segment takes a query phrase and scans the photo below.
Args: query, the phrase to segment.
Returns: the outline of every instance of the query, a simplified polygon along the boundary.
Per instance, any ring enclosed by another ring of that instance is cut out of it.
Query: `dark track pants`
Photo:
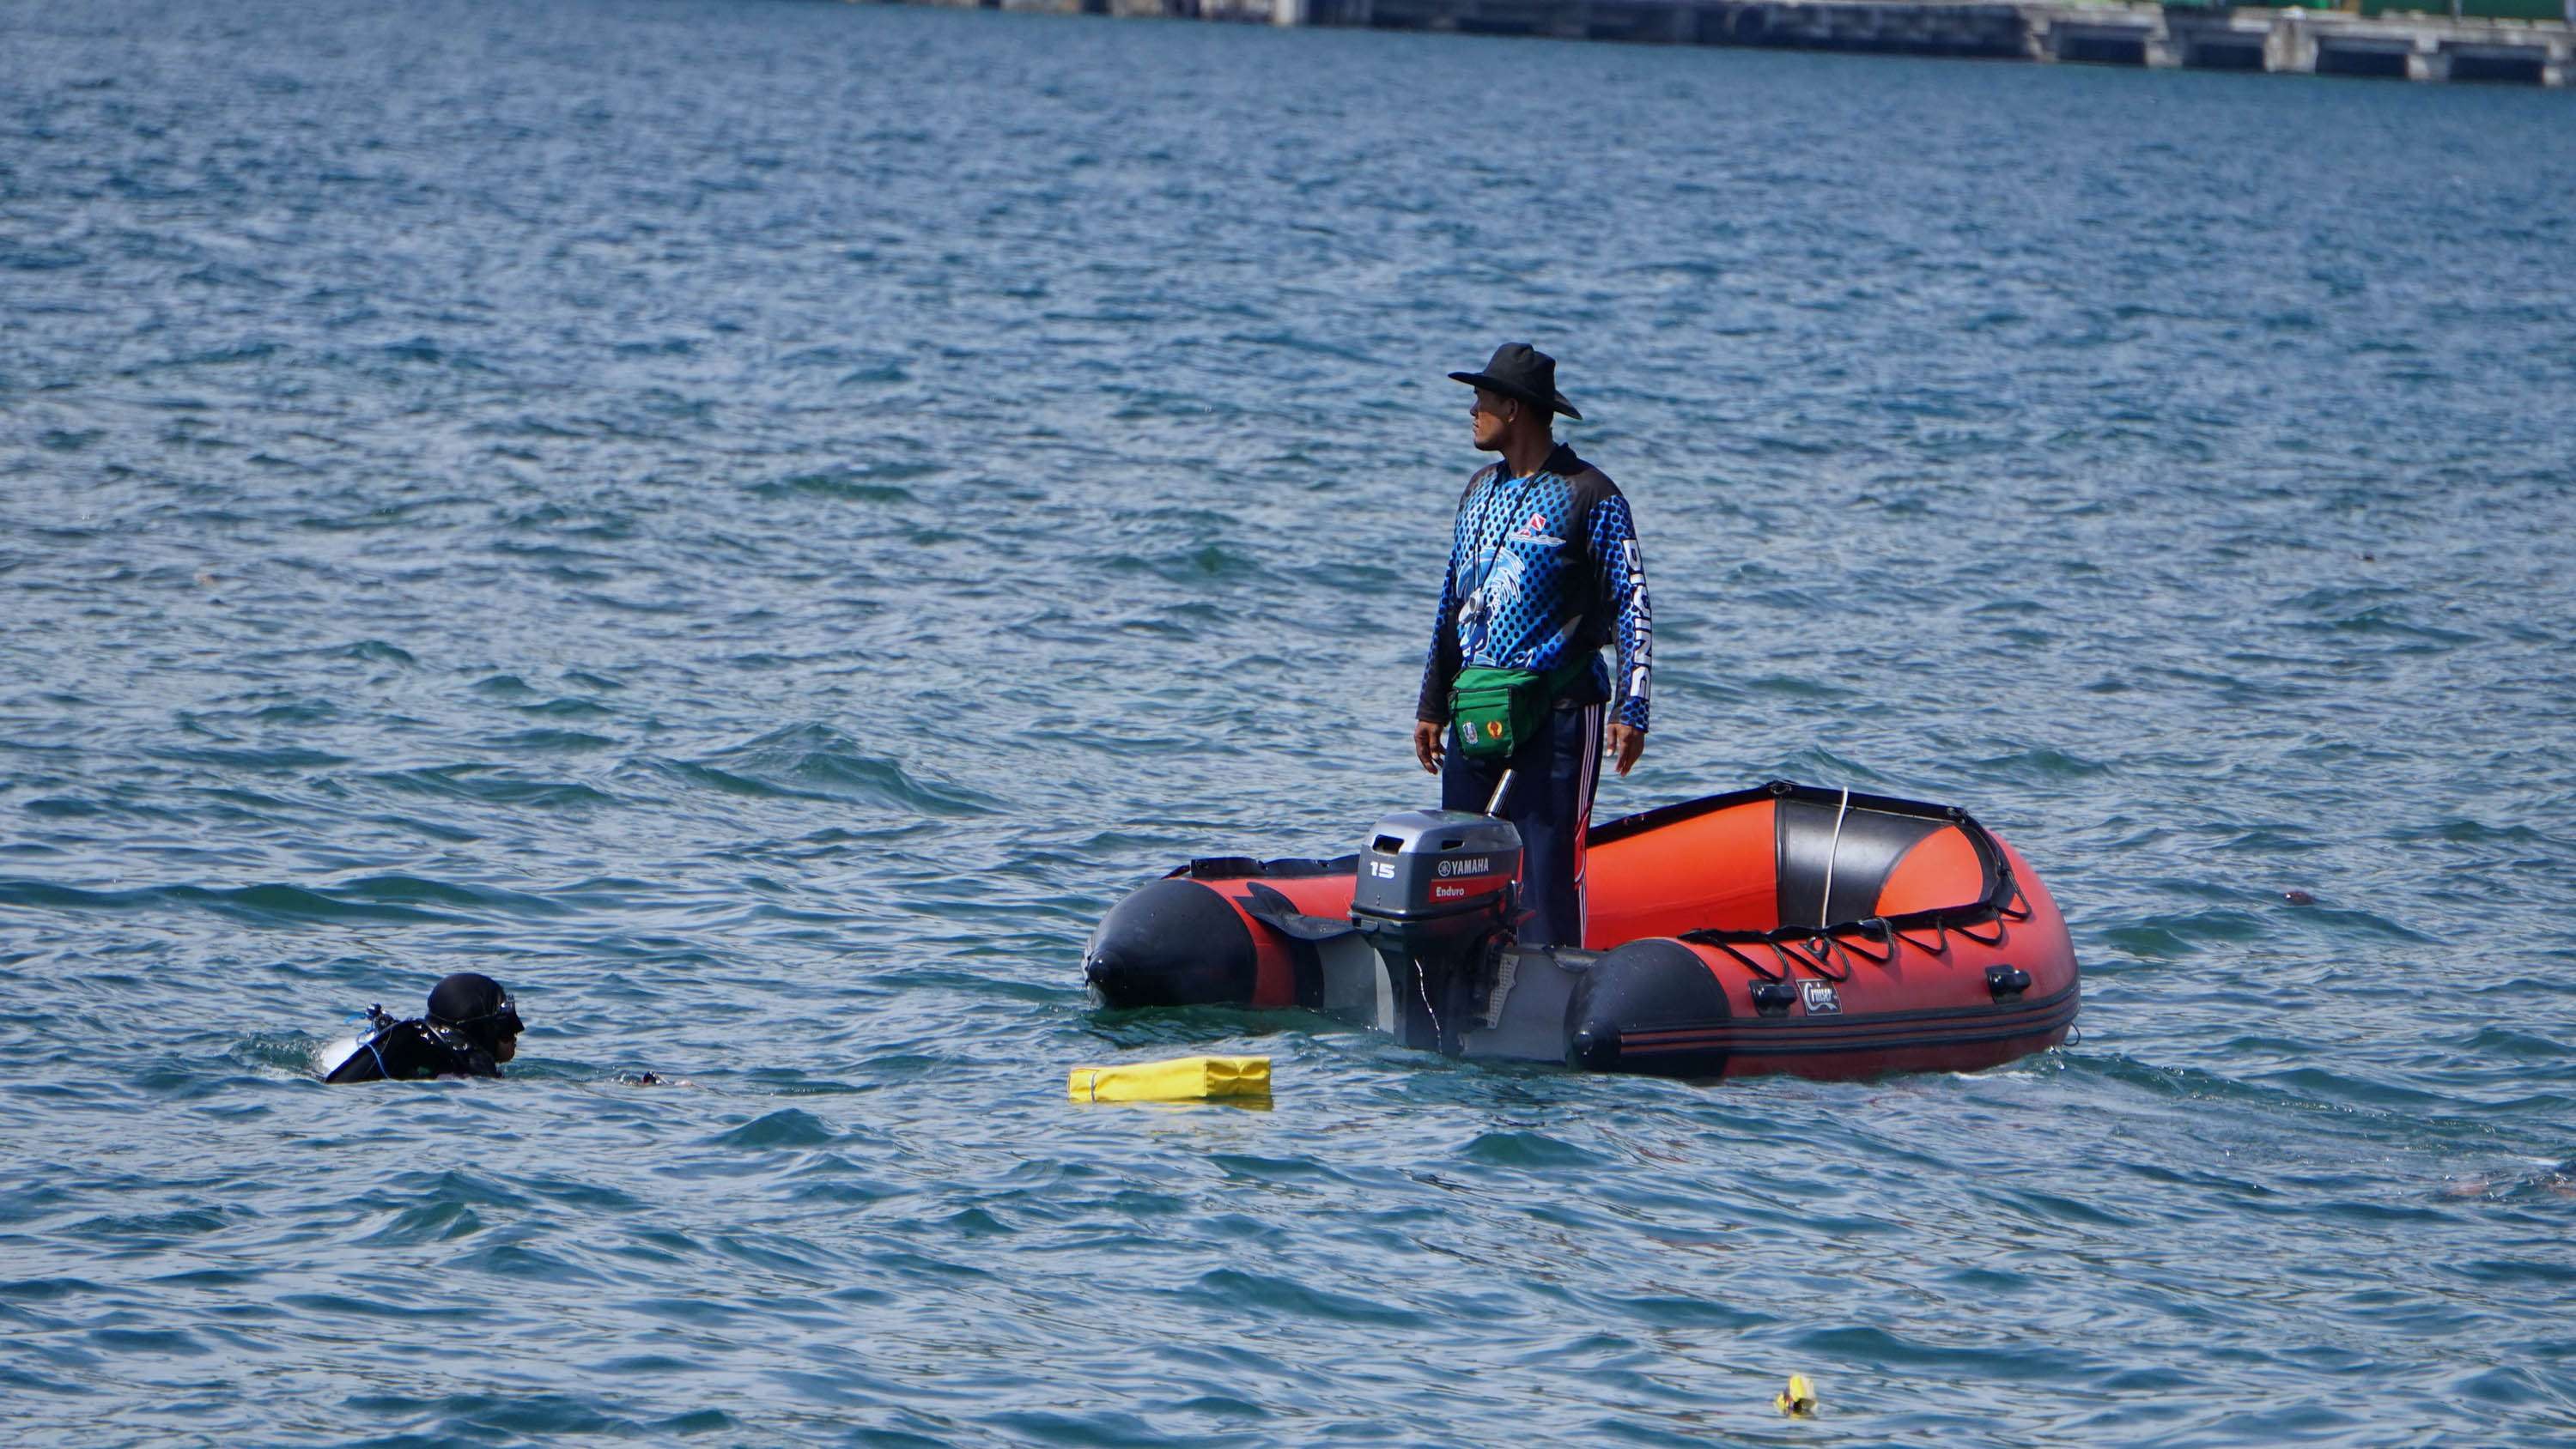
[[[1518,828],[1523,844],[1521,945],[1580,947],[1584,928],[1585,839],[1601,762],[1604,705],[1550,709],[1547,723],[1507,761],[1514,774],[1501,814]],[[1450,738],[1441,773],[1442,809],[1481,812],[1486,808],[1505,761],[1468,761]]]

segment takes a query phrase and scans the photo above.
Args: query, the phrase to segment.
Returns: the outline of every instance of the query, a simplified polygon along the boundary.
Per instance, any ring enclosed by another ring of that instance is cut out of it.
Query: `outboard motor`
[[[1382,959],[1393,1000],[1379,1022],[1407,1046],[1458,1054],[1461,1034],[1473,1010],[1478,982],[1515,930],[1522,844],[1516,829],[1504,820],[1463,811],[1406,811],[1380,821],[1360,855],[1350,919]]]

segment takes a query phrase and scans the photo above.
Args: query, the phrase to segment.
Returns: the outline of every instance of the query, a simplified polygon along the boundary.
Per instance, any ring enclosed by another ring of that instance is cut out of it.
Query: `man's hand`
[[[1418,720],[1414,726],[1413,741],[1418,760],[1426,772],[1438,774],[1445,750],[1446,725],[1429,721]]]
[[[1646,732],[1623,723],[1612,723],[1608,729],[1608,747],[1615,760],[1616,772],[1622,776],[1627,775],[1641,755],[1646,743]]]

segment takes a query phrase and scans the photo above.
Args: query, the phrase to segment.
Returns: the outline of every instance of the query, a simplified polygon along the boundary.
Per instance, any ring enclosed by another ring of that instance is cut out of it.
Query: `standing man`
[[[1420,764],[1441,776],[1443,809],[1483,811],[1507,767],[1512,780],[1501,811],[1524,839],[1521,944],[1579,947],[1583,944],[1585,839],[1605,738],[1621,775],[1627,774],[1645,748],[1651,664],[1651,613],[1629,504],[1609,478],[1552,437],[1552,414],[1582,417],[1555,387],[1555,360],[1524,343],[1498,347],[1484,371],[1449,374],[1476,389],[1471,414],[1475,447],[1502,457],[1473,475],[1458,505],[1451,550],[1417,709],[1414,742]],[[1599,655],[1609,643],[1619,655],[1616,682]]]

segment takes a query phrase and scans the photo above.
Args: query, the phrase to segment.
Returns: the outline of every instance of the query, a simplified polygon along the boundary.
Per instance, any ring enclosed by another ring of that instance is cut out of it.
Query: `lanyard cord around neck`
[[[1502,510],[1490,542],[1483,550],[1490,559],[1498,559],[1510,537],[1511,529],[1522,520],[1538,480],[1546,471],[1543,465],[1524,476],[1510,480],[1519,485],[1507,508]],[[1484,572],[1489,575],[1493,564],[1488,561]]]

